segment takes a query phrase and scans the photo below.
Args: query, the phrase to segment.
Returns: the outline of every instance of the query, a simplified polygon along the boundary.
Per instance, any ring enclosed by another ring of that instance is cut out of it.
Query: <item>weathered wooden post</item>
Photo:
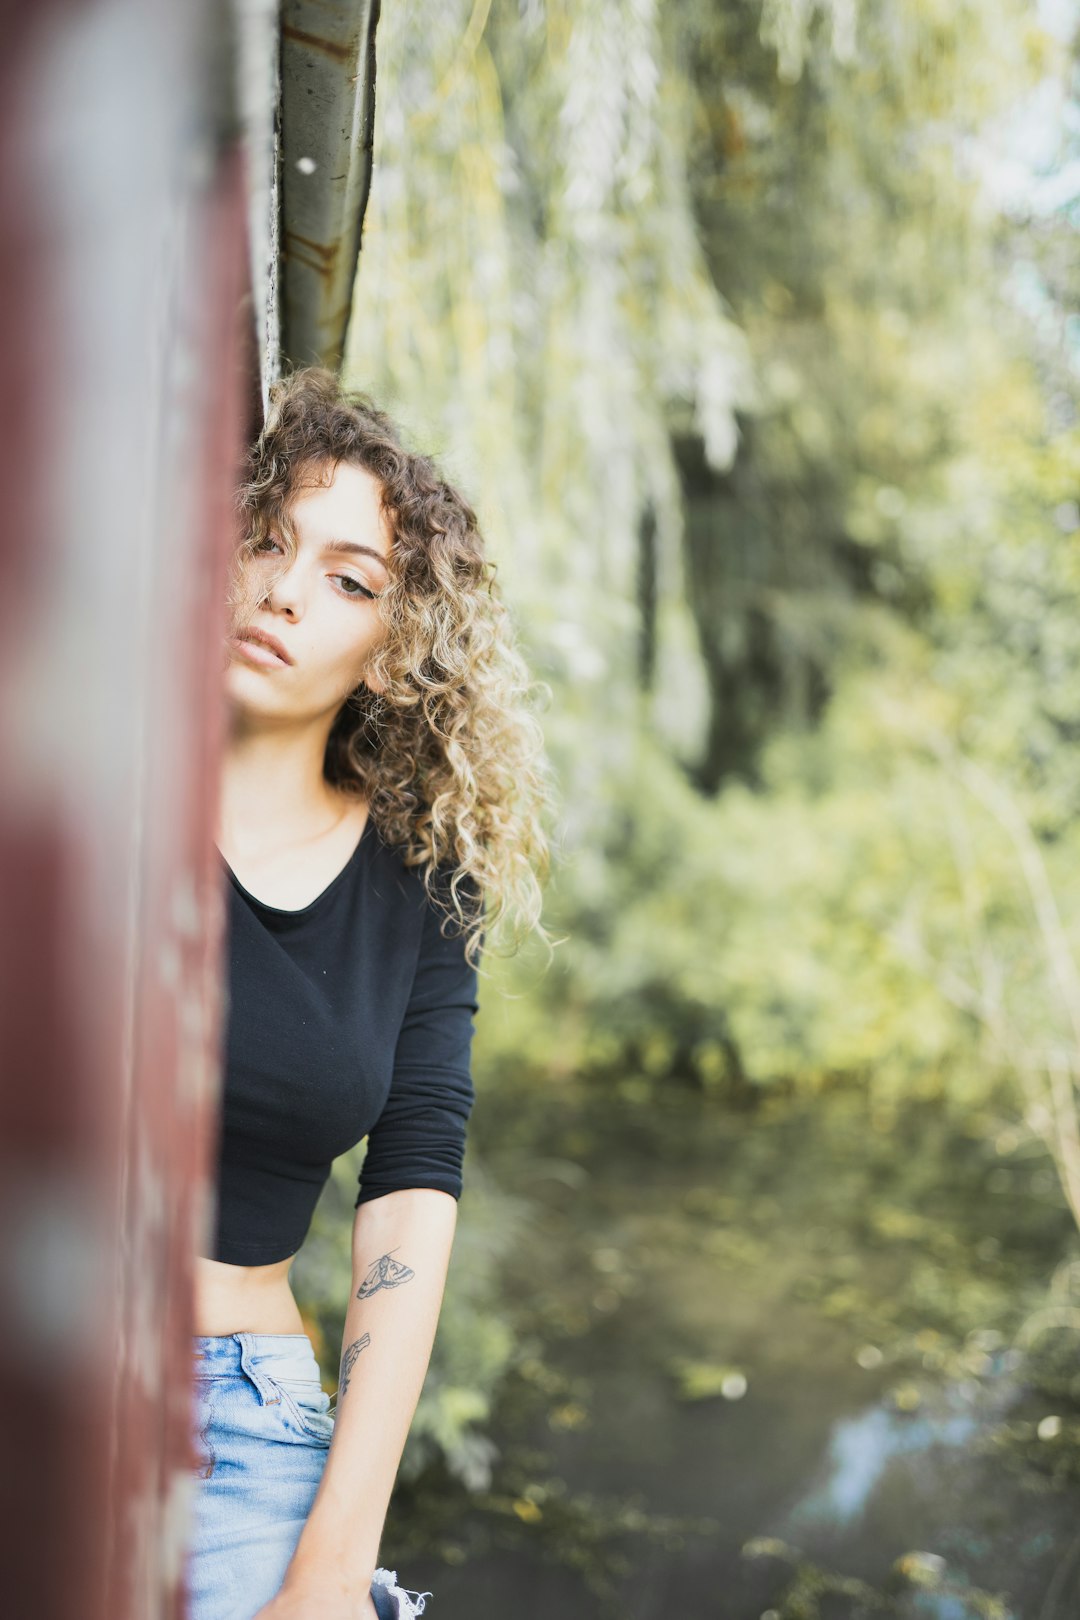
[[[0,323],[6,375],[0,393],[0,462],[5,511],[0,548],[0,883],[4,897],[0,925],[0,1371],[6,1455],[0,1489],[4,1613],[54,1620],[143,1620],[178,1614],[188,1420],[190,1274],[197,1236],[207,1221],[207,1166],[214,1125],[221,913],[208,821],[220,747],[219,674],[230,491],[251,388],[253,345],[245,349],[244,178],[223,66],[229,47],[219,8],[193,0],[89,0],[83,5],[4,2],[0,71]]]
[[[222,1013],[221,950],[224,913],[211,827],[223,727],[220,681],[232,489],[241,442],[254,428],[282,358],[340,363],[370,172],[376,0],[231,0],[83,0],[0,1],[0,333],[7,364],[0,394],[0,454],[5,515],[0,538],[0,1276],[0,1385],[7,1455],[0,1484],[3,1611],[48,1620],[153,1620],[180,1617],[189,1503],[191,1268],[211,1227]]]

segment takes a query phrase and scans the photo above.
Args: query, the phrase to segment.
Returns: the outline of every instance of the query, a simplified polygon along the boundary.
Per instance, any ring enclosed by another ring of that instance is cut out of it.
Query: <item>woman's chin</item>
[[[227,705],[235,712],[249,713],[253,716],[276,714],[280,713],[280,704],[275,704],[272,693],[267,688],[267,683],[260,679],[260,672],[252,666],[244,665],[240,660],[231,660],[227,665],[223,675],[222,688]]]

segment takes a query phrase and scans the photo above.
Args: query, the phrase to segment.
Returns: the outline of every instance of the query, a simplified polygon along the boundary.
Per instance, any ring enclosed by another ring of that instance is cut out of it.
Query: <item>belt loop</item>
[[[253,1361],[252,1335],[248,1332],[242,1331],[232,1335],[239,1344],[241,1352],[241,1367],[256,1387],[263,1405],[280,1404],[281,1398],[280,1392],[276,1390],[272,1382],[259,1372]]]

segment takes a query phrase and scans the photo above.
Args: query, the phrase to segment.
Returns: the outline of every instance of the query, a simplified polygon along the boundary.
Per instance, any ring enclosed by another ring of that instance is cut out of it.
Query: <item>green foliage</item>
[[[395,408],[465,483],[474,498],[540,672],[559,687],[549,729],[586,844],[606,793],[604,773],[624,760],[636,724],[638,531],[646,508],[655,513],[663,630],[659,683],[686,710],[687,678],[702,686],[682,577],[680,488],[669,430],[674,416],[701,436],[717,466],[730,464],[736,445],[735,408],[754,398],[745,340],[708,273],[690,199],[685,161],[690,103],[679,65],[662,43],[657,0],[491,5],[482,35],[468,32],[469,4],[425,2],[388,10],[380,24],[380,76],[373,181],[347,366],[350,377]]]
[[[704,1086],[857,1073],[879,1089],[967,1089],[998,1062],[973,1009],[947,992],[976,974],[987,936],[1014,979],[1028,1027],[1056,1025],[1012,852],[946,776],[942,744],[982,758],[1019,791],[1034,826],[1064,840],[1080,783],[1067,734],[1076,699],[1074,551],[1052,516],[1075,487],[1080,448],[1075,426],[1054,430],[993,263],[1001,232],[956,153],[1057,60],[1020,0],[992,9],[893,4],[744,6],[619,4],[400,8],[382,22],[377,160],[349,362],[351,376],[401,411],[474,492],[537,670],[554,688],[547,726],[566,801],[551,923],[569,938],[545,986],[532,958],[497,974],[524,999],[496,1018],[489,992],[484,1040],[503,1070],[610,1066],[657,1078],[672,1066]],[[641,523],[655,522],[652,674],[642,693]]]
[[[950,1570],[947,1561],[939,1555],[918,1551],[909,1552],[895,1560],[884,1592],[858,1577],[844,1575],[816,1564],[797,1548],[773,1537],[758,1537],[743,1546],[743,1556],[752,1560],[771,1560],[790,1566],[791,1577],[771,1613],[778,1620],[820,1620],[837,1612],[836,1599],[843,1600],[843,1613],[852,1620],[870,1620],[874,1616],[890,1617],[894,1620],[911,1620],[928,1613],[945,1613],[958,1620],[1015,1620],[1015,1612],[1003,1596],[986,1592]],[[921,1594],[928,1594],[934,1607],[928,1608]]]
[[[622,811],[609,825],[608,867],[617,877],[592,898],[577,871],[563,875],[551,903],[553,925],[567,936],[553,971],[520,1000],[481,1020],[480,1053],[509,1083],[520,1053],[527,1053],[529,1070],[633,1072],[665,1085],[672,1070],[707,1089],[792,1079],[810,1086],[842,1073],[864,1077],[878,1092],[959,1088],[977,1078],[978,1044],[971,1017],[950,1005],[926,974],[912,966],[891,936],[922,887],[935,920],[957,902],[953,854],[942,832],[944,809],[940,766],[894,757],[864,708],[850,714],[838,703],[812,750],[789,739],[768,753],[764,791],[732,786],[715,804],[705,804],[663,754],[644,744],[637,772],[623,783]],[[528,964],[513,964],[499,973],[522,993],[533,970]],[[879,771],[872,784],[857,779],[876,755]]]
[[[514,1252],[516,1240],[529,1217],[529,1204],[492,1185],[480,1166],[471,1164],[431,1363],[405,1449],[400,1472],[403,1480],[415,1479],[436,1457],[471,1491],[488,1487],[497,1451],[488,1435],[494,1399],[503,1381],[523,1353],[512,1328],[499,1309],[499,1274]]]

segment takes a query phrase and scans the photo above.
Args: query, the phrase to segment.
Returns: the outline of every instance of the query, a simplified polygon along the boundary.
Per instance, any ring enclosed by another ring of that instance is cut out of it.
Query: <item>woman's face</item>
[[[391,536],[390,525],[380,506],[380,482],[364,468],[341,462],[326,486],[301,487],[289,508],[298,552],[287,572],[270,587],[269,582],[286,551],[272,528],[245,566],[266,576],[268,592],[242,636],[264,632],[279,642],[290,663],[249,639],[228,640],[229,659],[225,677],[228,696],[245,711],[280,719],[313,719],[335,714],[344,700],[365,678],[367,661],[385,634],[375,598],[387,584]]]

